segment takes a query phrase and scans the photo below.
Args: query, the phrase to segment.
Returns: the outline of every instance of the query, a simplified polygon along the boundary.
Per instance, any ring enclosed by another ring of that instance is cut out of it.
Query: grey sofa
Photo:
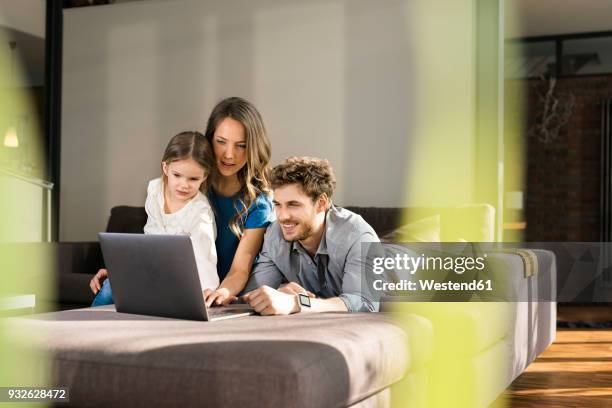
[[[406,221],[406,213],[409,219],[419,219],[434,214],[440,215],[440,236],[443,241],[454,241],[460,238],[473,242],[493,242],[494,209],[487,205],[474,205],[470,206],[447,208],[401,208],[359,207],[347,206],[346,208],[361,215],[374,229],[380,236],[384,236]],[[55,244],[56,262],[55,297],[46,300],[59,310],[89,306],[94,298],[89,288],[89,282],[94,273],[104,265],[99,242],[61,242]],[[106,229],[107,232],[130,233],[142,233],[147,217],[144,207],[117,206],[112,209]]]
[[[70,310],[22,319],[16,322],[20,329],[38,331],[41,347],[52,352],[53,379],[57,384],[70,386],[76,406],[107,406],[125,403],[135,406],[193,406],[253,402],[253,406],[403,406],[488,406],[554,340],[556,313],[555,303],[539,301],[538,290],[549,289],[555,280],[555,259],[551,252],[537,250],[539,274],[525,278],[521,257],[511,254],[497,255],[520,302],[420,303],[393,303],[388,306],[396,314],[330,314],[274,318],[252,317],[219,323],[208,324],[117,314],[112,307]],[[444,240],[464,239],[477,242],[493,240],[493,208],[485,205],[449,209],[347,208],[362,215],[381,236],[397,227],[408,218],[415,219],[433,214],[440,215],[440,236]],[[58,243],[57,301],[61,310],[88,306],[93,297],[89,289],[89,279],[103,264],[98,243]],[[114,207],[106,230],[116,232],[141,232],[147,217],[141,207]]]

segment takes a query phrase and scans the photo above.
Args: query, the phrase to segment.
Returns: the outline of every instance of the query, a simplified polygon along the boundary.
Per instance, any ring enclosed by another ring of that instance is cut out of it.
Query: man
[[[334,207],[331,200],[336,183],[332,168],[326,160],[304,157],[292,157],[275,167],[271,174],[271,184],[274,191],[274,204],[277,220],[267,230],[261,252],[245,289],[244,299],[261,315],[278,315],[304,312],[348,311],[352,312],[377,311],[378,305],[362,287],[362,242],[380,242],[371,226],[364,221],[362,217],[347,210]]]

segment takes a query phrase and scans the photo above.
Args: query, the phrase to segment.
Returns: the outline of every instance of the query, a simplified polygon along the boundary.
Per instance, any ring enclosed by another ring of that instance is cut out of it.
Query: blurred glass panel
[[[595,74],[612,73],[612,37],[598,37],[582,39],[568,40],[563,42],[563,54],[562,75],[580,75]]]
[[[506,77],[515,79],[522,78],[536,78],[542,76],[554,75],[556,63],[556,49],[554,41],[531,42],[513,42],[506,43],[505,57],[505,67]]]
[[[11,1],[7,0],[0,0],[0,91],[8,104],[0,116],[0,168],[30,179],[47,179],[46,171],[45,152],[46,141],[43,130],[45,54],[45,2],[38,0]]]

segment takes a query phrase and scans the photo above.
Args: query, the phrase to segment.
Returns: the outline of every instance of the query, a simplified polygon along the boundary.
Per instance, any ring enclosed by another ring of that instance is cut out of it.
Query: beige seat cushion
[[[381,237],[381,242],[440,242],[440,215],[433,215],[404,225]]]
[[[403,218],[403,225],[421,220],[427,217],[438,215],[440,222],[440,240],[444,242],[458,242],[462,241],[475,242],[490,242],[494,241],[495,235],[495,208],[488,204],[477,204],[452,207],[416,207],[408,208]]]

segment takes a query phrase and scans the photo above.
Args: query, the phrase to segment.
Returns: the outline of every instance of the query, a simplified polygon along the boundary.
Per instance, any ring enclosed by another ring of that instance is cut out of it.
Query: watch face
[[[302,306],[311,307],[310,299],[307,295],[301,294],[299,294],[299,299],[300,303]]]

